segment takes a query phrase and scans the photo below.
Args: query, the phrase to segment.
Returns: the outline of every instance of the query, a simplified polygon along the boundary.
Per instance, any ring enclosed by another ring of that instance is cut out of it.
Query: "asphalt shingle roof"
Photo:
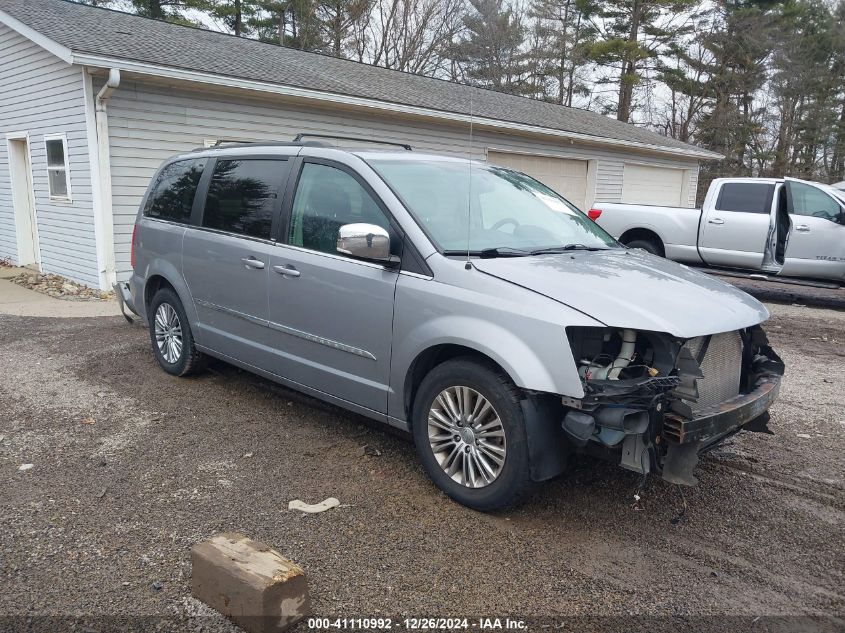
[[[364,64],[200,29],[180,26],[115,11],[81,5],[63,0],[0,0],[0,10],[75,54],[88,54],[325,92],[498,120],[603,138],[647,144],[670,150],[705,152],[699,148],[595,113]]]

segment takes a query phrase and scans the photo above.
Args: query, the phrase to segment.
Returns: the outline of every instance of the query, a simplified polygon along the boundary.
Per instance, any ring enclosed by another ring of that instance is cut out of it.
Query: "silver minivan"
[[[517,503],[537,483],[560,474],[576,452],[607,458],[644,476],[652,472],[671,482],[692,485],[698,454],[742,429],[767,431],[768,409],[777,394],[784,368],[759,325],[769,316],[762,304],[734,287],[673,262],[622,246],[557,193],[526,175],[484,163],[411,151],[409,147],[382,149],[340,149],[313,142],[233,145],[191,152],[167,160],[153,178],[139,211],[132,240],[133,277],[117,287],[119,298],[148,325],[154,353],[163,370],[180,377],[199,371],[208,357],[218,358],[345,408],[412,433],[423,466],[437,485],[456,501],[479,510],[492,510]]]

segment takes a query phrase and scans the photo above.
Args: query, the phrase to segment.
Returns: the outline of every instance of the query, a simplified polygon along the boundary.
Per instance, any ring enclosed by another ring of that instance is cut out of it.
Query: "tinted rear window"
[[[774,185],[765,183],[726,183],[722,187],[717,203],[717,209],[723,211],[745,212],[769,214],[771,207]]]
[[[203,218],[203,226],[264,239],[270,239],[272,220],[278,201],[282,195],[286,173],[286,160],[250,159],[248,160],[218,160],[209,186]]]
[[[144,213],[145,216],[183,223],[189,223],[194,198],[206,159],[190,159],[172,163],[164,168],[159,175],[148,198]]]

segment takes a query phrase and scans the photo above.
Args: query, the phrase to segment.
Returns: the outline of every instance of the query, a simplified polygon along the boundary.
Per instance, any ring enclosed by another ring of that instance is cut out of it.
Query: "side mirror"
[[[388,232],[380,226],[364,223],[342,225],[339,230],[336,246],[337,252],[348,256],[387,264],[396,262],[398,258],[390,255],[390,238]]]

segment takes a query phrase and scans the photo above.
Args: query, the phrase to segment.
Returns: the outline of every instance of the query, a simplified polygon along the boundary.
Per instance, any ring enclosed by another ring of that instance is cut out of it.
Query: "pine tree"
[[[584,72],[587,61],[587,53],[598,31],[587,17],[597,11],[592,0],[533,0],[528,14],[536,20],[534,27],[535,44],[530,53],[533,62],[536,66],[537,81],[541,87],[541,97],[568,106],[572,105],[574,95],[588,92],[587,78]]]
[[[469,0],[473,10],[463,19],[466,36],[454,46],[452,53],[468,82],[478,86],[515,94],[525,93],[528,88],[526,79],[527,71],[526,54],[523,49],[526,37],[526,31],[519,14],[501,0]]]
[[[634,87],[642,81],[644,71],[655,67],[660,54],[681,36],[690,31],[689,13],[699,4],[693,0],[598,0],[594,23],[601,33],[599,39],[589,48],[589,56],[598,66],[613,69],[613,77],[603,77],[602,83],[618,83],[615,111],[618,120],[629,122],[633,108]]]
[[[258,0],[216,0],[210,8],[209,12],[212,17],[222,22],[228,31],[237,36],[247,36],[251,34],[251,30],[249,26],[252,20],[257,18],[260,8],[260,4]]]
[[[213,0],[130,0],[137,14],[145,17],[179,23],[194,24],[193,20],[186,16],[185,11],[189,10],[210,11],[213,7]]]

